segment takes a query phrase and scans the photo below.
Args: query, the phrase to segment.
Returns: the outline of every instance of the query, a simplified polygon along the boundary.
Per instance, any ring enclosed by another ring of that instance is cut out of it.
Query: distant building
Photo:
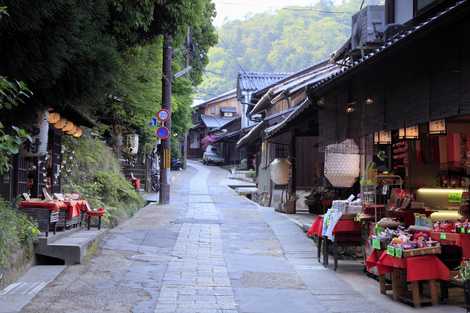
[[[229,91],[203,102],[197,104],[192,108],[194,109],[192,118],[193,126],[188,133],[188,158],[198,159],[202,157],[204,150],[208,144],[214,143],[217,137],[214,131],[223,131],[224,127],[234,123],[235,121],[240,119],[240,115],[242,110],[240,102],[238,101],[235,89]]]

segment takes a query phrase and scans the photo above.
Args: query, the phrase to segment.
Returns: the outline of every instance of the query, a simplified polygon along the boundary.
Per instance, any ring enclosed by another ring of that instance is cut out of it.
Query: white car
[[[224,158],[219,155],[216,147],[212,146],[213,145],[208,145],[203,155],[203,164],[218,164],[220,165],[224,163]]]

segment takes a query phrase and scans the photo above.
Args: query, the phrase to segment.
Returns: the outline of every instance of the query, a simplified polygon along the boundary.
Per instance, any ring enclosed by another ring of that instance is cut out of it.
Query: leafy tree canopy
[[[126,101],[138,112],[143,112],[148,109],[150,98],[156,100],[159,76],[156,61],[149,69],[144,66],[144,60],[154,57],[158,60],[155,39],[164,32],[171,31],[176,39],[175,46],[181,46],[190,26],[193,33],[192,51],[193,69],[190,76],[195,84],[200,81],[202,69],[207,62],[207,50],[217,41],[211,22],[215,12],[211,0],[176,0],[166,3],[160,0],[106,0],[86,1],[66,0],[26,1],[4,0],[2,4],[7,7],[8,15],[0,20],[0,41],[8,44],[8,49],[0,49],[0,74],[23,81],[35,92],[28,105],[36,107],[61,106],[74,106],[86,111],[93,112],[108,105],[108,95],[115,93],[124,96]],[[152,80],[150,92],[142,89],[149,86],[141,83]],[[130,119],[138,118],[135,113]],[[145,73],[136,74],[139,70]]]
[[[245,20],[228,22],[218,29],[219,43],[209,51],[210,62],[206,69],[203,82],[199,89],[200,97],[209,98],[235,87],[237,74],[240,70],[251,71],[284,72],[294,72],[323,60],[336,50],[346,41],[350,34],[351,24],[351,15],[359,10],[362,0],[349,0],[337,1],[323,0],[311,7],[290,7],[271,13],[257,14]]]

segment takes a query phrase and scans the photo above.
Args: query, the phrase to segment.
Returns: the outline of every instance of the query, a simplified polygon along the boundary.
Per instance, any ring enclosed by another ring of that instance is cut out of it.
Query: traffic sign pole
[[[171,67],[172,63],[172,37],[168,34],[164,34],[163,55],[163,64],[162,68],[163,72],[162,79],[162,108],[157,115],[158,119],[166,117],[165,125],[168,130],[171,130],[171,105],[172,83],[172,71]],[[168,131],[168,137],[166,140],[162,140],[160,154],[160,181],[159,204],[169,204],[170,200],[170,175],[171,153],[171,148],[170,139],[171,141],[170,131]],[[161,113],[164,109],[168,114]]]

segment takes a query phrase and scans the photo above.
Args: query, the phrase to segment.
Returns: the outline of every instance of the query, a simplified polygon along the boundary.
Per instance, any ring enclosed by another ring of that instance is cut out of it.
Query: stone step
[[[99,230],[95,229],[88,230],[84,229],[78,229],[80,230],[64,231],[66,232],[57,233],[56,236],[45,238],[40,238],[35,244],[35,253],[39,255],[56,258],[64,261],[66,265],[78,264],[82,263],[89,247],[100,240],[107,230],[103,229]]]
[[[0,313],[16,313],[21,311],[38,293],[58,276],[65,268],[65,266],[34,266],[27,271],[18,281],[7,286],[7,287],[0,291]]]

